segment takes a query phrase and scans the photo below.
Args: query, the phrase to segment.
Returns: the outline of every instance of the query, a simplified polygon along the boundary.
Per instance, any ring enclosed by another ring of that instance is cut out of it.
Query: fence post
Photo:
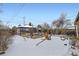
[[[78,29],[77,25],[75,25],[76,29],[76,34],[78,38]]]

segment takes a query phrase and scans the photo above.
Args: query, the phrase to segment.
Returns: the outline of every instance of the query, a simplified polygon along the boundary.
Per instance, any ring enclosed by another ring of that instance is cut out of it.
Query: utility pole
[[[6,21],[6,25],[9,26],[9,21]]]
[[[3,12],[2,8],[3,4],[0,4],[0,13],[4,13]]]
[[[25,15],[23,18],[23,24],[25,27]]]

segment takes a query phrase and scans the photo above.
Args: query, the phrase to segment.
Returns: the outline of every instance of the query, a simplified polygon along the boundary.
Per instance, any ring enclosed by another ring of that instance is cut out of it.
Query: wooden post
[[[76,34],[78,38],[78,29],[77,25],[75,25],[76,29]]]

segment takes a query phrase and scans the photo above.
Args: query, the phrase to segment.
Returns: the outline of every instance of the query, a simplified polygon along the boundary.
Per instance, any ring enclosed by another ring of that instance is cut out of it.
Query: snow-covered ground
[[[37,46],[35,45],[43,39],[43,38],[36,39],[26,38],[24,39],[23,37],[16,35],[12,38],[13,40],[13,44],[7,49],[6,53],[1,56],[62,56],[69,55],[69,40],[62,41],[60,38],[61,37],[56,36],[52,36],[52,39],[50,40],[46,40]],[[63,44],[67,44],[67,46],[65,45]]]

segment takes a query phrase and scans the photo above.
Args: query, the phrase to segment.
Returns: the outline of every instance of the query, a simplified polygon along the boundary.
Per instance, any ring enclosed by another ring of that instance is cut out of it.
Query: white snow
[[[69,45],[69,40],[62,41],[60,38],[61,37],[53,36],[52,35],[52,40],[46,40],[37,46],[35,45],[43,39],[43,38],[36,39],[26,38],[24,39],[23,37],[16,35],[11,39],[13,39],[13,43],[7,50],[5,54],[2,55],[5,56],[63,56],[68,55]],[[63,44],[67,44],[67,46],[66,46]]]
[[[24,25],[19,26],[17,27],[26,27],[33,28],[35,26]]]

